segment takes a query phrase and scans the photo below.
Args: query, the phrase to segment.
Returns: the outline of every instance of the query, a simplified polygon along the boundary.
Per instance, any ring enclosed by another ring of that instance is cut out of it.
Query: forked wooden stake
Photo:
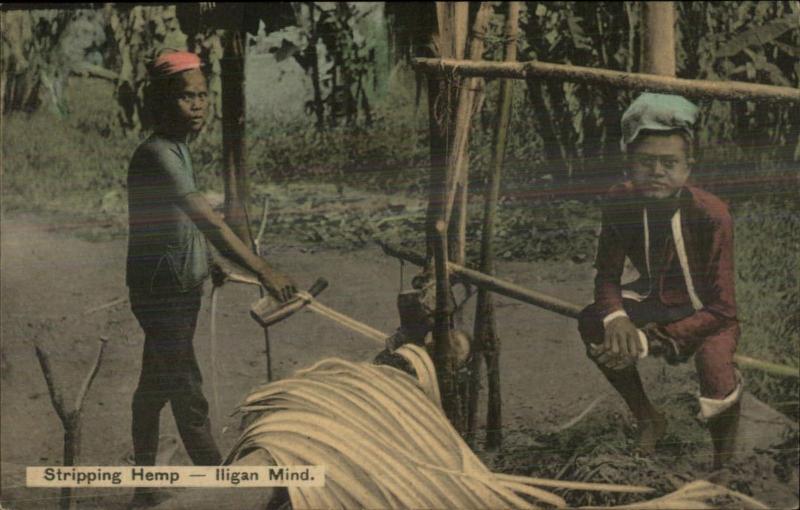
[[[51,367],[48,352],[36,341],[34,342],[36,355],[45,379],[52,404],[64,427],[63,466],[72,466],[77,463],[80,452],[81,418],[82,407],[87,394],[99,369],[108,339],[100,336],[100,346],[95,360],[78,393],[73,406],[69,409],[65,405],[61,389],[55,381]],[[61,488],[60,509],[65,510],[73,507],[74,501],[71,496],[72,489],[68,487]]]

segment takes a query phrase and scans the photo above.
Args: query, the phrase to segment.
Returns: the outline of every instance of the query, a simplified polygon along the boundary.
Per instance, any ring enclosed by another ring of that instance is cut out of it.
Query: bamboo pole
[[[431,163],[431,169],[429,185],[429,199],[426,228],[426,242],[427,256],[431,263],[426,269],[433,271],[433,244],[436,237],[435,225],[440,216],[439,212],[444,206],[444,202],[440,202],[443,190],[448,188],[449,183],[446,170],[450,145],[450,140],[455,116],[450,107],[457,99],[455,88],[450,80],[446,80],[441,76],[427,75]],[[463,59],[468,25],[469,4],[465,2],[436,2],[438,34],[433,37],[434,41],[433,48],[441,58],[452,58]]]
[[[674,2],[670,1],[657,2],[641,2],[644,12],[640,34],[643,39],[640,69],[651,74],[676,77],[676,47],[675,28],[676,14]]]
[[[577,319],[582,311],[581,306],[512,283],[453,263],[448,263],[448,269],[456,277],[476,286],[519,301],[537,306],[564,316]],[[794,378],[800,378],[800,370],[786,365],[778,364],[738,354],[734,354],[734,361],[742,368],[757,370],[776,376]],[[386,254],[422,267],[425,262],[423,257],[409,250],[404,249],[381,243],[380,245]]]
[[[479,78],[470,78],[462,80],[459,92],[452,146],[448,159],[448,164],[451,174],[451,178],[448,184],[447,202],[445,218],[445,222],[450,222],[456,196],[457,187],[461,184],[466,188],[466,176],[468,171],[469,155],[469,134],[476,95],[476,91],[480,83]],[[490,2],[482,2],[475,19],[472,29],[469,54],[471,59],[478,62],[482,57],[484,46],[484,39],[494,7]]]
[[[453,258],[457,263],[464,264],[466,249],[466,230],[469,156],[469,135],[472,116],[481,79],[476,78],[457,79],[460,84],[451,149],[448,154],[447,183],[443,221],[446,226],[445,235],[451,232],[455,244],[452,248]],[[469,58],[482,59],[484,47],[484,38],[493,9],[492,3],[482,2],[476,15],[470,35],[469,50]],[[458,412],[452,415],[458,417],[459,423],[456,427],[461,433],[466,428],[466,424],[459,421],[466,410],[461,408],[461,404],[468,400],[468,391],[456,391],[454,399],[459,407]],[[447,355],[447,371],[452,371],[452,376],[455,382],[455,363]],[[451,340],[449,334],[440,338],[450,344]],[[458,200],[458,208],[454,207]]]
[[[632,73],[579,66],[532,61],[518,63],[421,58],[416,58],[413,62],[414,67],[419,71],[433,74],[442,73],[489,78],[529,79],[535,77],[587,83],[602,86],[609,86],[629,90],[647,89],[652,92],[672,93],[695,98],[712,98],[730,100],[756,100],[793,103],[800,103],[800,89],[735,81],[692,80],[642,73]]]
[[[439,54],[444,58],[463,58],[464,54],[467,34],[469,11],[469,5],[465,2],[436,2],[437,21],[439,33],[438,43],[439,47]]]
[[[451,287],[448,268],[447,231],[447,224],[441,218],[435,225],[434,253],[436,300],[434,316],[435,321],[433,334],[434,344],[434,361],[441,393],[443,410],[453,426],[459,433],[463,433],[463,426],[460,400],[458,391],[456,365],[451,347],[450,323],[451,313],[449,296]]]
[[[502,442],[502,412],[499,370],[499,354],[500,344],[496,334],[496,323],[492,295],[484,289],[479,289],[477,299],[474,329],[474,339],[473,360],[470,372],[471,379],[468,412],[468,439],[473,440],[476,428],[477,406],[480,389],[480,374],[481,362],[485,361],[487,368],[488,394],[487,425],[487,448],[498,448]],[[482,231],[480,269],[484,274],[494,275],[494,254],[495,222],[511,107],[513,84],[512,80],[502,80],[499,101],[500,105],[495,132],[494,149],[492,157],[490,181],[486,190]],[[515,61],[517,57],[517,31],[520,6],[520,2],[509,2],[506,20],[504,61]]]
[[[455,82],[459,84],[457,90],[457,99],[452,139],[447,162],[448,168],[445,220],[448,226],[448,258],[463,265],[466,257],[466,238],[468,195],[469,155],[469,136],[472,115],[476,105],[480,103],[479,98],[482,78],[456,78]],[[489,2],[482,2],[478,11],[469,36],[469,58],[481,60],[484,47],[484,37],[493,8]],[[469,400],[468,386],[465,381],[458,389],[458,401],[465,405]],[[459,308],[450,320],[456,324],[461,324],[463,309]],[[469,413],[465,406],[460,414],[465,418]],[[459,40],[457,43],[463,54],[463,41]],[[457,428],[464,431],[468,425],[464,423]],[[467,287],[466,292],[471,292]]]
[[[448,164],[451,151],[450,141],[455,117],[449,107],[455,98],[455,88],[445,80],[434,81],[429,76],[429,106],[431,137],[431,170],[427,224],[427,240],[428,254],[432,259],[436,288],[435,324],[433,334],[435,349],[434,361],[441,390],[443,408],[448,418],[459,432],[463,429],[455,366],[452,359],[450,332],[451,310],[449,304],[451,288],[447,265],[449,257],[448,244],[448,232],[446,208],[450,198],[449,189],[452,178],[452,167]],[[436,6],[439,32],[438,47],[441,55],[449,54],[463,59],[464,47],[468,26],[468,4],[461,2],[438,2]]]
[[[466,232],[467,222],[469,157],[458,158],[458,163],[454,163],[454,154],[468,154],[468,135],[471,125],[471,116],[477,101],[480,78],[455,78],[457,99],[454,119],[452,141],[447,157],[448,172],[445,220],[448,226],[448,258],[462,265],[466,258]],[[481,59],[483,51],[483,37],[488,25],[488,18],[485,13],[492,10],[487,1],[481,5],[469,36],[469,53],[466,58]],[[458,394],[457,400],[461,406],[459,416],[467,417],[468,392],[467,381],[458,381],[456,385]],[[451,317],[451,324],[462,324],[463,308],[459,307]],[[465,37],[456,41],[459,51],[464,52]],[[465,6],[465,27],[468,20],[468,3],[450,2]],[[466,422],[457,427],[462,431],[466,429]],[[465,288],[468,294],[472,289]],[[467,36],[466,29],[462,35]]]
[[[739,367],[762,371],[772,375],[791,378],[800,378],[800,369],[784,365],[778,364],[739,354],[734,354],[734,360]]]
[[[450,190],[446,198],[447,204],[455,203],[451,214],[447,213],[448,259],[463,265],[466,258],[466,232],[468,213],[468,185],[469,161],[466,157],[461,163],[463,168],[454,170],[450,161],[453,155],[453,149],[457,149],[455,140],[463,130],[469,131],[471,124],[470,120],[459,116],[463,98],[463,87],[468,87],[470,114],[476,102],[477,90],[477,83],[483,80],[481,78],[453,78],[450,83],[458,84],[452,87],[452,97],[457,98],[456,109],[453,113],[452,138],[448,135],[449,150],[447,154],[447,162],[448,166],[446,188]],[[468,381],[456,378],[457,401],[459,406],[459,417],[465,420],[468,413],[466,406],[468,399]],[[476,30],[485,30],[480,27],[473,27],[470,37],[468,58],[482,58],[482,48],[477,49],[473,46],[476,39]],[[458,307],[451,312],[450,323],[456,327],[463,323],[463,307]],[[464,14],[463,26],[467,27],[469,15],[468,2],[448,2],[448,4],[462,6]],[[467,31],[463,29],[456,43],[458,51],[464,55]],[[458,430],[465,431],[468,425],[463,421]],[[465,291],[468,295],[472,290],[465,286]],[[480,52],[476,57],[475,50]]]
[[[460,265],[449,262],[448,267],[451,274],[463,281],[495,293],[530,304],[541,307],[559,314],[577,319],[581,311],[581,307],[572,303],[529,289]],[[378,243],[386,254],[409,262],[419,266],[425,266],[425,258],[413,251],[383,243]]]

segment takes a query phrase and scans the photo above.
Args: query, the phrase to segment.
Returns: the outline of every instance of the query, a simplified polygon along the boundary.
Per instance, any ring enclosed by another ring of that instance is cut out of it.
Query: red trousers
[[[701,396],[712,399],[723,399],[736,389],[737,379],[733,358],[737,341],[737,324],[712,335],[691,341],[678,342],[681,353],[687,360],[693,353],[700,384]],[[693,312],[690,307],[667,307],[659,301],[651,300],[640,302],[624,298],[623,306],[630,319],[639,328],[652,321],[663,325],[680,319]],[[593,303],[584,309],[579,318],[579,329],[582,339],[586,345],[603,343],[604,339],[603,318]]]

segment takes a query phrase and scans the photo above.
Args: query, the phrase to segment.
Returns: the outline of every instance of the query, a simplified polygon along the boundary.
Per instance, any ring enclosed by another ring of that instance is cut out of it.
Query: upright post
[[[435,224],[439,217],[439,209],[445,206],[438,201],[442,195],[441,190],[450,188],[446,167],[448,159],[451,133],[455,116],[453,106],[457,97],[451,82],[441,76],[430,74],[427,74],[431,163],[429,187],[429,202],[427,214],[426,243],[427,256],[430,263],[428,270],[433,271],[432,259],[434,251],[433,243],[436,237]],[[433,37],[435,42],[432,46],[437,50],[440,58],[463,58],[468,27],[469,4],[465,2],[436,2],[438,34]]]
[[[225,221],[247,246],[253,246],[253,240],[249,228],[246,206],[248,195],[246,165],[245,128],[245,104],[244,77],[245,63],[244,34],[241,30],[227,29],[224,36],[224,55],[221,60],[222,124],[225,202]]]
[[[676,45],[675,30],[676,14],[674,2],[670,1],[659,2],[653,1],[646,1],[641,4],[643,8],[642,43],[642,58],[640,72],[676,77]]]
[[[452,174],[448,186],[448,190],[446,210],[446,221],[450,220],[454,205],[456,188],[463,178],[468,168],[468,156],[469,134],[477,87],[480,79],[475,77],[470,77],[461,82],[457,106],[452,146],[448,156],[448,165]],[[470,45],[470,59],[475,60],[481,60],[484,47],[484,38],[488,28],[493,8],[491,2],[482,2],[473,24]]]
[[[460,85],[451,147],[448,153],[446,176],[446,187],[441,195],[443,202],[438,214],[436,235],[448,235],[448,229],[452,220],[456,196],[460,195],[462,207],[459,220],[454,222],[456,232],[465,232],[468,155],[469,134],[479,78],[460,79]],[[461,420],[467,409],[462,409],[462,402],[466,402],[466,394],[462,396],[458,390],[455,364],[449,354],[439,359],[443,364],[438,368],[440,376],[440,384],[447,388],[443,393],[443,399],[448,401],[446,409],[452,409],[452,414],[448,414],[457,430],[464,431],[467,425]],[[469,57],[473,59],[482,59],[485,35],[493,9],[492,3],[482,1],[475,18],[470,39]],[[456,245],[453,258],[463,261],[465,251],[464,236],[459,234],[455,238]],[[451,340],[450,336],[441,336],[444,329],[437,327],[434,340],[448,350]],[[439,303],[447,303],[444,296],[439,301],[438,294],[441,281],[437,270],[437,318],[443,314],[438,309]],[[435,248],[449,244],[437,239]],[[445,258],[443,267],[445,271],[447,267]],[[438,268],[441,262],[436,260],[435,264]],[[447,393],[451,387],[453,394]]]
[[[487,368],[488,390],[487,429],[487,448],[498,448],[502,442],[502,412],[500,388],[499,356],[500,344],[496,334],[496,326],[492,294],[485,289],[479,289],[477,298],[472,356],[472,364],[470,368],[470,385],[468,411],[468,441],[473,442],[476,428],[477,406],[480,389],[481,364],[485,361]],[[480,258],[480,271],[490,276],[494,276],[494,251],[495,223],[511,108],[513,80],[505,79],[500,83],[499,112],[495,128],[490,177],[485,196]],[[520,2],[513,1],[507,4],[508,9],[504,33],[505,37],[504,61],[515,61],[517,57],[517,37]]]
[[[450,307],[450,282],[447,266],[449,258],[446,209],[449,198],[449,185],[452,179],[452,171],[447,163],[449,159],[450,139],[454,118],[452,105],[457,97],[451,83],[443,79],[433,79],[429,78],[428,83],[431,138],[431,170],[427,227],[427,236],[428,257],[435,275],[436,293],[435,323],[433,332],[434,342],[434,360],[441,391],[443,408],[450,421],[459,432],[463,430],[459,396],[457,390],[456,369],[452,354],[450,335],[450,324],[452,311]],[[438,46],[440,53],[463,57],[468,24],[468,2],[437,2]]]
[[[458,104],[453,135],[452,150],[447,156],[452,179],[456,182],[447,182],[451,194],[448,198],[447,215],[452,243],[451,250],[451,258],[455,263],[464,265],[466,256],[466,235],[469,173],[468,138],[474,108],[480,103],[482,78],[468,78],[458,80],[460,87],[458,98]],[[484,45],[484,38],[493,9],[491,3],[483,2],[480,7],[475,19],[470,36],[469,51],[468,58],[472,60],[482,60]]]

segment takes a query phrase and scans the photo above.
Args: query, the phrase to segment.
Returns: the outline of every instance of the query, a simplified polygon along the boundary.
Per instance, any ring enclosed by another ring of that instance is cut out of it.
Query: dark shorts
[[[130,296],[132,310],[145,334],[145,340],[142,364],[142,375],[165,388],[169,388],[179,381],[174,381],[175,377],[188,376],[198,381],[202,381],[193,346],[193,338],[202,301],[202,287],[193,291],[182,293],[175,292],[171,293],[153,294],[131,289]]]
[[[193,338],[202,301],[202,286],[195,290],[183,293],[165,293],[157,294],[131,289],[130,294],[131,308],[145,334],[140,378],[133,400],[133,433],[135,454],[139,465],[152,465],[155,460],[159,434],[159,414],[162,407],[169,401],[184,444],[194,463],[200,465],[213,465],[221,463],[220,455],[212,436],[208,417],[209,405],[202,391],[202,377],[193,346]]]

